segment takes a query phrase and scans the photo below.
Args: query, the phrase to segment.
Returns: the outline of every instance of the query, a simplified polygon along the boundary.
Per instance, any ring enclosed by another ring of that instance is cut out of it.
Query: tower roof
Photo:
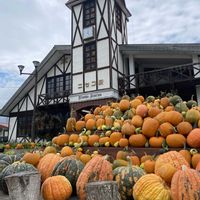
[[[118,4],[124,13],[125,13],[126,17],[130,17],[131,15],[130,11],[127,9],[126,5],[125,0],[115,0]],[[73,6],[81,3],[86,1],[88,0],[68,0],[66,4],[67,7],[71,9]]]

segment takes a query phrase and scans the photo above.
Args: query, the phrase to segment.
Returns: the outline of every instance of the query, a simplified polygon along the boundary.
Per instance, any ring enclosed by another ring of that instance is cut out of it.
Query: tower
[[[71,10],[72,21],[71,28],[72,68],[72,95],[70,95],[70,103],[75,104],[78,102],[85,102],[104,99],[116,99],[119,97],[118,90],[118,78],[124,74],[123,66],[123,61],[122,56],[119,51],[119,45],[123,44],[127,44],[127,25],[128,19],[131,15],[127,8],[124,0],[69,0],[66,4]]]

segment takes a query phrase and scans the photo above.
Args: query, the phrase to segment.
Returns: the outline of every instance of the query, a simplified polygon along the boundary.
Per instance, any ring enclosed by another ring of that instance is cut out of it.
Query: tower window
[[[122,12],[118,4],[115,4],[115,8],[116,18],[116,26],[119,31],[122,32]]]
[[[95,4],[95,0],[88,0],[90,1],[86,1],[83,6],[83,26],[86,27],[90,26],[95,25],[96,19],[96,13]]]
[[[92,43],[85,44],[84,47],[84,70],[89,71],[87,70],[92,70],[96,69],[97,64],[96,59],[96,42],[92,42]]]

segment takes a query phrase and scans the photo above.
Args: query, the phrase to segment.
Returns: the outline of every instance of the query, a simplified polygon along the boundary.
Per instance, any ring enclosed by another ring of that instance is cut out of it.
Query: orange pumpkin
[[[96,128],[96,123],[95,119],[88,119],[86,123],[86,129],[89,130],[95,130]]]
[[[170,112],[166,112],[166,116],[165,117],[166,121],[170,123],[175,126],[179,124],[179,123],[183,121],[183,117],[182,114],[177,111],[168,111]]]
[[[96,125],[97,129],[100,129],[100,131],[102,127],[105,123],[105,120],[102,118],[98,118],[100,119],[96,120]]]
[[[111,116],[106,116],[105,119],[105,124],[107,128],[111,128],[113,125],[113,118],[109,117]]]
[[[129,109],[130,108],[130,104],[129,100],[126,99],[122,99],[119,103],[119,107],[122,112],[123,112]]]
[[[70,135],[69,138],[69,143],[77,143],[79,139],[79,135],[74,133]]]
[[[142,118],[146,117],[148,113],[148,109],[146,105],[142,104],[140,105],[138,105],[136,109],[136,115],[140,115]]]
[[[105,144],[106,143],[110,141],[110,138],[106,136],[107,137],[103,137],[99,138],[99,142],[100,146],[104,146]]]
[[[119,146],[122,147],[127,147],[129,144],[129,140],[126,138],[121,138],[119,141]]]
[[[64,146],[64,145],[69,143],[69,135],[67,134],[62,134],[58,136],[56,140],[56,144],[60,146]]]
[[[180,150],[179,152],[186,160],[189,164],[190,166],[192,157],[189,151],[185,149]]]
[[[177,128],[178,133],[186,136],[187,135],[191,132],[193,128],[191,124],[189,122],[185,121],[181,122],[177,125],[176,129]]]
[[[160,104],[163,108],[167,108],[165,107],[169,106],[170,102],[168,97],[164,97],[160,99]]]
[[[71,147],[67,146],[66,146],[62,148],[61,151],[61,156],[64,157],[69,156],[74,154],[74,153]]]
[[[200,128],[196,128],[194,129],[188,134],[187,139],[187,143],[190,147],[195,148],[200,148]]]
[[[85,121],[83,121],[79,120],[78,122],[77,120],[75,127],[76,131],[82,131],[83,129],[83,127],[84,129],[86,125]]]
[[[59,176],[54,176],[47,178],[43,184],[42,183],[41,192],[44,200],[60,200],[69,199],[72,193],[72,188],[71,184],[68,179],[64,176],[58,175]]]
[[[86,165],[82,171],[79,176],[76,184],[76,188],[77,194],[80,200],[84,200],[86,199],[86,195],[85,188],[86,190],[86,185],[88,182],[99,181],[112,181],[113,179],[112,167],[111,163],[106,160],[107,158],[107,156],[103,157],[103,156],[98,155],[94,157],[86,164]]]
[[[200,117],[200,112],[197,110],[193,108],[189,110],[186,112],[185,120],[192,124],[197,123],[199,121]]]
[[[143,122],[143,118],[139,115],[135,115],[135,117],[134,115],[131,121],[131,124],[135,126],[136,127],[142,127]]]
[[[189,200],[195,200],[199,199],[200,183],[200,175],[196,170],[189,168],[185,166],[182,166],[182,170],[178,170],[174,175],[171,182],[171,194],[173,199],[180,200],[184,200],[182,199]]]
[[[50,153],[44,156],[44,157],[40,159],[39,164],[38,163],[37,168],[41,175],[42,182],[43,182],[49,177],[50,177],[53,170],[55,166],[61,159],[61,157],[59,155]]]
[[[155,161],[153,160],[146,160],[144,163],[144,169],[146,173],[154,173],[155,165]]]
[[[197,165],[200,161],[200,153],[197,153],[193,155],[192,158],[191,163],[192,161],[192,167],[195,169]]]
[[[100,139],[99,135],[93,134],[95,135],[89,135],[88,140],[88,144],[89,146],[93,146],[96,144],[94,143],[99,143],[99,137]]]
[[[159,126],[159,129],[160,135],[164,137],[165,138],[169,135],[174,133],[175,130],[173,125],[171,123],[167,122],[164,123]]]
[[[142,95],[139,95],[134,98],[137,99],[138,99],[143,103],[145,99]]]
[[[154,148],[161,148],[163,143],[165,140],[163,137],[159,136],[160,137],[151,137],[149,140],[149,145]]]
[[[82,161],[85,165],[87,163],[92,159],[90,155],[88,154],[82,154],[79,159],[81,160],[79,161]]]
[[[119,142],[119,141],[122,137],[122,133],[120,132],[113,132],[110,136],[110,143],[113,147],[115,143],[118,142]]]
[[[90,119],[94,119],[95,118],[94,114],[88,113],[84,116],[84,121],[86,122]]]
[[[176,148],[184,147],[184,146],[186,143],[186,139],[183,135],[179,134],[171,134],[167,136],[166,139],[166,143],[167,143],[169,147]]]
[[[142,134],[133,134],[135,135],[131,135],[129,138],[129,144],[134,147],[144,147],[147,141],[146,137]]]
[[[32,153],[29,152],[25,153],[25,154],[22,159],[24,161],[27,163],[31,164],[35,166],[37,166],[38,162],[39,164],[40,157],[39,153]]]
[[[99,106],[95,108],[93,112],[95,116],[96,115],[99,115],[101,112],[101,106],[100,108]]]
[[[135,127],[129,123],[127,122],[128,123],[124,123],[122,126],[121,130],[122,134],[130,136],[130,135],[134,134],[135,130]]]
[[[139,99],[133,99],[130,103],[131,108],[135,108],[136,109],[138,105],[142,104],[141,100]]]
[[[158,106],[151,106],[148,111],[148,116],[152,118],[156,116],[160,113],[161,113],[161,109],[158,108]]]
[[[156,119],[152,118],[146,118],[143,123],[142,128],[142,134],[149,138],[155,136],[156,133],[158,129],[159,125],[159,123]]]

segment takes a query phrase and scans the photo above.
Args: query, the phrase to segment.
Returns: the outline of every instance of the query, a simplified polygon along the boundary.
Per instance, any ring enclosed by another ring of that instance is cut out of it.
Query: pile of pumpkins
[[[147,97],[145,100],[143,96],[138,96],[133,99],[126,95],[118,102],[109,102],[108,105],[104,105],[94,108],[93,112],[87,114],[77,121],[72,115],[66,122],[66,134],[62,134],[52,139],[53,143],[59,146],[65,145],[78,147],[79,146],[105,146],[124,147],[128,146],[137,147],[152,147],[159,148],[166,146],[173,148],[182,148],[185,146],[192,148],[200,148],[200,108],[195,100],[191,100],[185,103],[180,96],[176,95],[169,97],[156,98],[152,96]]]
[[[41,175],[41,192],[44,200],[63,200],[68,199],[73,195],[77,195],[80,200],[85,200],[87,195],[86,190],[86,185],[91,182],[102,181],[117,181],[118,189],[122,200],[130,199],[141,200],[171,200],[199,200],[200,184],[200,153],[198,153],[193,150],[194,155],[192,158],[193,160],[190,164],[181,153],[176,151],[171,151],[155,156],[149,155],[145,155],[140,158],[123,149],[117,153],[115,160],[113,160],[107,155],[94,154],[91,159],[85,163],[81,161],[79,155],[74,152],[68,156],[61,156],[61,153],[49,153],[49,147],[48,150],[41,152],[28,152],[20,158],[14,155],[9,155],[1,154],[0,159],[0,187],[5,193],[9,193],[3,177],[22,171],[38,171]]]

